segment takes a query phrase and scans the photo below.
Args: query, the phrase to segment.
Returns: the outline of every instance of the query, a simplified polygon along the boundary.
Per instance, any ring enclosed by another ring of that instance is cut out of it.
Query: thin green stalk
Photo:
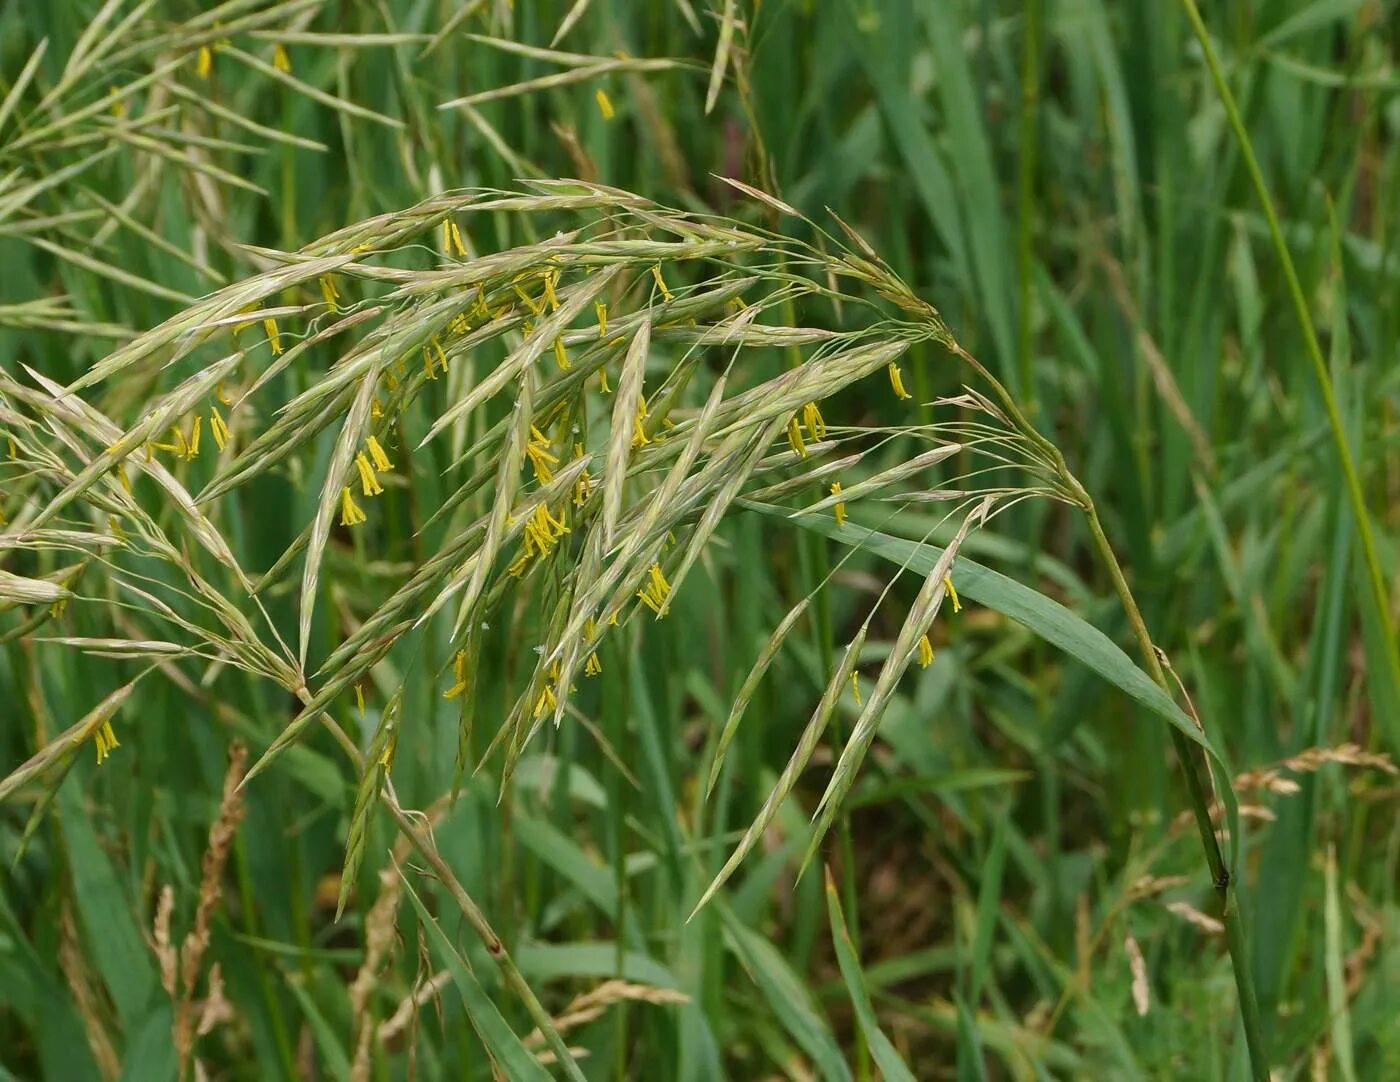
[[[1253,972],[1248,955],[1247,937],[1233,884],[1210,817],[1209,769],[1202,750],[1196,748],[1175,726],[1170,728],[1173,746],[1184,773],[1193,814],[1216,893],[1219,917],[1225,925],[1227,948],[1231,958],[1241,1017],[1251,1061],[1251,1077],[1257,1082],[1267,1082],[1269,1075],[1267,1049],[1263,1036]],[[1064,485],[1085,513],[1097,551],[1106,566],[1151,678],[1173,699],[1175,691],[1164,670],[1143,617],[1089,495],[1069,469],[1059,449],[1032,425],[1005,387],[970,354],[955,345],[955,352],[980,374],[994,390],[1015,426],[1050,460]]]
[[[1021,102],[1018,131],[1017,184],[1017,352],[1020,387],[1029,417],[1035,418],[1040,410],[1034,379],[1032,302],[1034,257],[1034,200],[1037,157],[1038,111],[1040,96],[1041,0],[1027,0],[1024,7],[1021,82]],[[1060,903],[1058,785],[1057,760],[1047,748],[1039,752],[1043,811],[1047,828],[1046,856],[1051,866],[1049,884],[1051,927],[1059,927]],[[1032,647],[1031,673],[1037,713],[1043,732],[1049,715],[1048,686],[1043,676],[1045,668],[1044,643],[1037,638]],[[1030,574],[1045,521],[1044,511],[1032,502],[1025,507],[1023,534],[1032,542],[1026,546],[1025,571]]]
[[[404,835],[427,864],[480,938],[488,953],[498,966],[505,982],[519,997],[531,1019],[543,1035],[567,1076],[582,1082],[583,1078],[572,1055],[559,1034],[549,1014],[539,1001],[482,911],[462,886],[439,852],[431,837],[411,819],[400,804],[391,784],[386,784],[381,793],[381,799]]]
[[[629,895],[626,858],[628,799],[630,793],[627,779],[617,770],[607,771],[613,867],[617,906],[615,925],[614,979],[623,980],[627,939],[623,931],[627,924]],[[614,644],[607,662],[619,670],[618,682],[603,688],[603,717],[611,723],[610,736],[617,747],[626,747],[627,721],[631,714],[630,669],[632,651],[617,648]],[[619,1002],[615,1010],[614,1027],[615,1031],[613,1075],[616,1082],[626,1082],[630,1060],[628,1015],[625,1002]],[[608,702],[613,689],[622,702]]]
[[[1257,1082],[1266,1082],[1269,1077],[1268,1058],[1260,1019],[1252,965],[1249,960],[1247,939],[1233,882],[1226,866],[1210,816],[1210,785],[1203,751],[1193,746],[1179,729],[1170,728],[1175,754],[1182,765],[1194,818],[1211,872],[1220,918],[1225,925],[1227,944],[1234,973],[1241,1015],[1250,1056],[1252,1076]],[[1086,500],[1086,518],[1099,553],[1108,570],[1151,677],[1170,695],[1173,691],[1143,618],[1095,510],[1079,482],[1065,471],[1065,478]]]
[[[1244,158],[1251,179],[1264,212],[1268,229],[1282,268],[1316,382],[1321,395],[1345,483],[1349,505],[1358,530],[1368,577],[1387,651],[1392,688],[1400,691],[1400,658],[1385,577],[1381,567],[1359,477],[1325,361],[1304,294],[1252,144],[1196,4],[1194,0],[1181,0]]]
[[[1028,413],[1034,417],[1038,409],[1033,375],[1031,303],[1033,255],[1032,242],[1034,178],[1037,158],[1036,119],[1039,95],[1040,0],[1027,0],[1024,15],[1017,191],[1018,352],[1021,393],[1025,396]]]

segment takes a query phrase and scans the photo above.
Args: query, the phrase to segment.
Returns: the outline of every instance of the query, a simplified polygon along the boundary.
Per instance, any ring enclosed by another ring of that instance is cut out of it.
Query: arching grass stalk
[[[1344,480],[1349,506],[1357,528],[1380,629],[1384,639],[1392,691],[1400,694],[1400,651],[1390,610],[1390,599],[1369,519],[1361,483],[1317,335],[1302,288],[1251,141],[1196,4],[1194,0],[1181,0],[1244,158],[1250,178],[1263,209],[1269,233],[1280,263],[1324,407]]]
[[[1180,730],[1169,726],[1175,753],[1182,766],[1194,819],[1202,843],[1215,894],[1218,918],[1223,922],[1237,990],[1240,1012],[1251,1062],[1251,1077],[1258,1082],[1267,1082],[1269,1070],[1247,940],[1233,879],[1224,857],[1211,820],[1209,769],[1203,749],[1195,748]],[[955,345],[955,352],[981,375],[995,391],[1014,426],[1044,453],[1057,470],[1058,478],[1085,513],[1095,547],[1106,566],[1150,676],[1170,696],[1174,692],[1140,610],[1088,492],[1070,470],[1058,448],[1035,429],[1005,387],[971,354]]]

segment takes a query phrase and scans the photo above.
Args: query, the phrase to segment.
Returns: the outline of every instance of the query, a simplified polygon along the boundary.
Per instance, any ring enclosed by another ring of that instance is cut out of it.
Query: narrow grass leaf
[[[706,799],[711,796],[720,773],[729,747],[736,734],[750,701],[789,633],[808,608],[811,600],[810,595],[801,599],[786,615],[772,633],[760,652],[736,695],[717,742],[706,785]]]
[[[858,664],[868,629],[864,624],[846,648],[841,659],[784,769],[760,810],[731,855],[694,907],[689,920],[707,903],[730,877],[768,828],[811,758]]]
[[[766,938],[740,921],[727,905],[720,908],[725,944],[739,961],[783,1026],[827,1082],[851,1082],[852,1075],[827,1021],[812,994],[778,949]]]
[[[828,868],[825,873],[825,897],[833,942],[842,979],[871,1055],[887,1082],[915,1082],[915,1077],[879,1025],[863,976],[859,959],[849,934],[835,882]]]
[[[492,996],[477,979],[469,963],[456,949],[442,928],[429,912],[406,875],[399,870],[402,885],[417,915],[433,953],[445,967],[460,995],[469,1020],[495,1064],[512,1080],[548,1082],[550,1075],[524,1046],[497,1009]]]
[[[709,114],[713,109],[725,76],[733,41],[736,17],[735,0],[725,0],[724,7],[720,17],[719,37],[708,86],[705,104],[705,113]]]

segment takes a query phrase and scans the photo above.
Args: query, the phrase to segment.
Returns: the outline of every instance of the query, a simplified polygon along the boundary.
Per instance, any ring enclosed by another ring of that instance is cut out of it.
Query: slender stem
[[[1246,167],[1263,209],[1271,239],[1276,250],[1323,403],[1342,472],[1352,516],[1355,521],[1386,650],[1392,689],[1400,693],[1400,657],[1387,587],[1366,508],[1362,486],[1325,361],[1304,294],[1252,144],[1196,4],[1194,0],[1181,0],[1244,158]]]
[[[1037,154],[1037,111],[1039,96],[1040,12],[1041,0],[1027,0],[1024,10],[1020,121],[1019,125],[1017,241],[1018,293],[1018,353],[1020,393],[1025,397],[1028,412],[1033,416],[1038,412],[1032,360],[1032,326],[1031,311],[1033,254],[1032,237],[1034,182]]]
[[[1210,817],[1209,769],[1204,751],[1189,741],[1180,730],[1170,727],[1174,750],[1182,766],[1192,810],[1216,894],[1219,916],[1225,926],[1227,947],[1231,959],[1243,1027],[1251,1061],[1251,1077],[1257,1082],[1267,1082],[1269,1077],[1267,1049],[1264,1039],[1245,932],[1235,890]],[[978,372],[993,388],[1013,425],[1048,458],[1069,493],[1085,513],[1096,548],[1108,570],[1150,676],[1169,696],[1175,696],[1142,615],[1088,493],[1068,467],[1059,449],[1032,425],[1005,387],[973,356],[955,344],[953,351]]]
[[[363,768],[362,756],[356,743],[333,718],[327,711],[321,715],[321,723],[332,735],[358,773],[362,772]],[[304,684],[295,690],[296,696],[303,705],[310,706],[314,698]]]
[[[448,891],[461,912],[480,938],[488,953],[497,964],[505,981],[519,997],[531,1018],[555,1053],[557,1060],[571,1078],[582,1079],[574,1059],[556,1029],[550,1016],[539,1001],[482,911],[466,891],[439,853],[431,837],[416,825],[401,806],[391,784],[386,783],[381,792],[383,802],[412,846],[428,864],[435,876]]]
[[[1150,675],[1158,685],[1170,693],[1171,689],[1150,634],[1094,507],[1090,501],[1085,513],[1098,552],[1109,572]],[[1182,762],[1191,795],[1194,815],[1214,881],[1220,883],[1227,870],[1209,813],[1208,785],[1202,780],[1203,754],[1192,754],[1190,743],[1179,730],[1171,728],[1175,749]],[[1069,479],[1077,486],[1077,480]]]
[[[1181,731],[1172,726],[1170,730],[1176,756],[1183,766],[1194,817],[1211,872],[1220,918],[1225,925],[1227,948],[1231,958],[1246,1041],[1250,1054],[1252,1077],[1258,1082],[1267,1082],[1269,1075],[1267,1050],[1264,1040],[1247,940],[1234,885],[1224,861],[1210,816],[1209,805],[1208,765],[1201,749],[1193,745]],[[1145,623],[1091,502],[1086,509],[1090,529],[1101,557],[1108,568],[1117,592],[1152,678],[1170,695],[1172,691]]]

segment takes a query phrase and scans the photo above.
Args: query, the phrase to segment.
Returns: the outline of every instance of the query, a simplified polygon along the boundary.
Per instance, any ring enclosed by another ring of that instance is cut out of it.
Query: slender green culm
[[[1207,29],[1194,0],[1181,0],[1236,138],[1267,223],[1269,234],[1282,270],[1316,385],[1326,412],[1330,435],[1343,476],[1348,504],[1361,546],[1365,569],[1384,643],[1392,694],[1400,694],[1400,648],[1396,636],[1390,596],[1367,509],[1362,484],[1309,307],[1250,137],[1220,64]]]

